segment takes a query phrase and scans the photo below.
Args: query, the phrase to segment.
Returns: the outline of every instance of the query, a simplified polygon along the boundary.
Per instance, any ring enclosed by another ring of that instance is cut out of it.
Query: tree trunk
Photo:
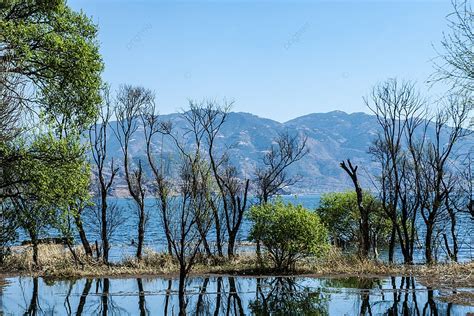
[[[186,314],[186,302],[185,291],[186,273],[184,267],[180,267],[179,282],[179,294],[178,292],[179,298],[179,315],[181,316],[185,316]]]
[[[202,227],[202,223],[199,221],[196,222],[196,223],[198,230],[199,233],[201,237],[203,246],[205,250],[206,254],[206,255],[208,258],[212,258],[213,256],[212,252],[209,245],[206,235]]]
[[[347,166],[344,161],[340,163],[341,168],[349,175],[353,183],[357,198],[357,204],[360,215],[361,220],[360,225],[361,234],[362,238],[362,257],[367,258],[370,252],[371,244],[369,226],[369,212],[367,208],[363,204],[363,193],[362,189],[358,180],[357,172],[358,166],[353,166],[349,159],[347,161]]]
[[[144,242],[145,220],[145,215],[144,206],[140,206],[140,212],[138,228],[138,238],[137,251],[136,256],[138,260],[141,260],[142,256],[143,246]]]
[[[142,316],[147,314],[145,296],[143,287],[143,283],[141,278],[137,278],[137,283],[139,294],[139,305],[140,315]]]
[[[39,266],[38,253],[38,241],[36,232],[32,229],[28,230],[32,244],[33,256],[33,262],[36,268],[37,267]]]
[[[214,316],[218,316],[219,314],[220,306],[222,305],[221,302],[221,295],[222,281],[222,277],[218,277],[217,280],[217,285],[216,294],[217,292],[215,306]]]
[[[219,257],[223,257],[222,243],[221,236],[221,227],[219,217],[217,212],[214,212],[215,223],[216,235],[216,240],[218,255]]]
[[[456,215],[453,210],[450,210],[449,212],[451,220],[451,236],[453,244],[452,256],[452,260],[456,262],[458,262],[458,244],[456,232]]]
[[[170,298],[172,285],[172,281],[170,278],[168,281],[168,285],[166,293],[166,297],[165,302],[164,311],[163,315],[168,315],[168,310]]]
[[[236,232],[232,231],[230,233],[229,231],[228,247],[227,251],[229,259],[234,257],[234,252],[236,237]]]
[[[101,234],[103,253],[103,259],[104,263],[108,265],[109,261],[109,243],[108,239],[107,222],[107,209],[108,207],[106,199],[107,199],[106,192],[106,190],[103,190],[103,194],[101,204]]]
[[[37,315],[38,307],[38,288],[39,290],[38,283],[38,277],[34,277],[33,280],[33,288],[32,295],[28,309],[27,315]]]
[[[75,216],[74,217],[75,223],[78,230],[79,235],[86,255],[90,257],[92,257],[92,249],[89,242],[88,241],[86,234],[84,230],[82,221],[79,213]]]
[[[87,279],[86,278],[85,283],[79,302],[76,313],[77,316],[81,316],[83,312],[86,301],[86,299],[90,291],[92,284],[92,279]]]
[[[364,210],[364,214],[362,217],[362,225],[363,247],[363,253],[362,253],[364,258],[367,258],[369,254],[371,246],[370,242],[369,221],[367,212],[365,211]]]
[[[425,244],[425,259],[427,264],[431,264],[433,263],[432,252],[432,243],[433,227],[432,223],[427,223],[426,231]]]
[[[109,292],[110,282],[108,278],[104,278],[103,280],[103,284],[102,303],[102,315],[104,316],[108,315],[108,298]]]
[[[263,262],[262,260],[261,243],[259,239],[257,240],[256,241],[256,249],[257,261],[259,266],[262,266]]]
[[[389,255],[388,253],[389,260],[388,258],[389,263],[393,263],[394,261],[394,255],[396,239],[396,228],[395,224],[392,224],[392,229],[389,244]]]

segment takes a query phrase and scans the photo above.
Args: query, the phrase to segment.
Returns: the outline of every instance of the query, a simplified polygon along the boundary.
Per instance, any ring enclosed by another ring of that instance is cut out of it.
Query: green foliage
[[[319,256],[326,252],[328,248],[328,237],[327,230],[322,224],[318,215],[304,208],[300,205],[286,204],[282,200],[277,200],[276,202],[252,207],[249,212],[248,217],[253,224],[250,233],[250,239],[257,241],[261,241],[266,248],[274,264],[276,269],[287,269],[291,267],[300,259],[311,255],[315,256]]]
[[[35,95],[25,96],[23,101],[39,104],[46,117],[52,122],[57,123],[60,130],[64,129],[64,125],[75,128],[81,128],[95,116],[100,99],[99,90],[101,83],[100,74],[103,68],[96,39],[97,28],[85,14],[72,11],[63,0],[43,1],[39,0],[33,1],[2,1],[0,8],[0,49],[1,61],[7,71],[13,76],[19,76],[23,82],[34,88]],[[12,89],[22,88],[13,85]]]
[[[19,173],[25,181],[19,184],[18,194],[11,199],[17,211],[20,225],[31,234],[38,234],[43,227],[53,227],[63,232],[67,231],[68,217],[74,210],[70,208],[79,200],[83,201],[88,199],[89,195],[88,191],[90,175],[90,168],[86,162],[84,149],[77,137],[73,137],[57,139],[50,133],[37,135],[29,145],[23,143],[18,145],[22,158],[17,167],[10,175],[14,176]]]
[[[360,222],[360,214],[357,204],[357,197],[354,191],[340,192],[322,194],[320,204],[316,211],[319,215],[322,221],[328,229],[332,240],[336,243],[358,243],[361,241]],[[369,216],[370,232],[372,239],[375,237],[382,243],[388,240],[390,234],[391,222],[384,212],[381,204],[373,195],[368,192],[363,192],[363,204],[369,211]]]
[[[17,220],[16,213],[14,209],[10,203],[0,203],[0,265],[4,263],[4,259],[9,253],[9,247],[13,241],[15,241],[17,237]]]

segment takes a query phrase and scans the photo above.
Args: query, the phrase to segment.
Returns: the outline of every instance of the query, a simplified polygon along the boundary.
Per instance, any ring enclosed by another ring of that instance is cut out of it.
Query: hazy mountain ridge
[[[232,161],[237,165],[243,176],[253,178],[253,172],[275,137],[281,132],[287,130],[292,133],[297,133],[308,137],[307,145],[310,153],[290,168],[289,172],[294,175],[299,175],[300,181],[288,191],[292,193],[317,193],[343,190],[351,187],[348,177],[339,166],[340,161],[349,158],[359,166],[363,184],[367,186],[374,180],[367,175],[378,169],[368,152],[369,146],[377,134],[378,126],[375,116],[364,113],[354,113],[350,114],[340,111],[333,111],[326,113],[315,113],[302,116],[282,123],[248,113],[236,112],[229,113],[228,118],[221,131],[216,147],[216,152],[221,153],[227,150]],[[156,158],[162,157],[168,161],[176,161],[176,152],[172,143],[164,137],[164,146],[161,146],[161,135],[153,140],[153,146]],[[145,159],[145,143],[142,127],[140,123],[130,147],[131,156],[135,159],[142,157]],[[119,145],[111,130],[109,136],[110,156],[120,160],[122,153]],[[169,114],[159,117],[164,121],[170,121],[178,131],[182,130],[184,122],[178,114]],[[117,192],[122,191],[123,187],[123,179],[119,179]],[[467,143],[473,144],[471,137]],[[182,139],[190,145],[190,141]]]

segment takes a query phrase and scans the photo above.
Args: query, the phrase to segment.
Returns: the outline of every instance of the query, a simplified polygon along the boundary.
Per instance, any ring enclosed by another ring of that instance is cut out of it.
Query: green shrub
[[[330,237],[335,245],[342,246],[356,245],[361,248],[360,213],[357,204],[357,197],[354,191],[343,192],[327,193],[322,195],[319,206],[316,210],[322,221],[328,229]],[[381,202],[369,192],[363,191],[363,203],[369,213],[369,219],[371,242],[374,249],[378,245],[385,245],[388,241],[390,237],[391,227],[391,222],[383,210]]]
[[[326,229],[322,224],[317,214],[304,208],[300,205],[286,204],[280,200],[275,201],[277,202],[252,207],[249,212],[248,217],[253,224],[250,233],[250,239],[254,241],[260,241],[266,249],[277,270],[287,270],[294,267],[295,263],[302,258],[309,256],[319,256],[328,250],[328,234]]]

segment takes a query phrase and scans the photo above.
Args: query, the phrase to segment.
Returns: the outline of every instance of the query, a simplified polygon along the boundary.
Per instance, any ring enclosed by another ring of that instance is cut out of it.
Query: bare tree
[[[221,106],[211,101],[202,104],[198,104],[191,102],[190,110],[197,119],[205,135],[207,155],[215,182],[217,186],[217,192],[220,197],[218,200],[222,205],[223,220],[228,239],[227,246],[227,255],[232,258],[235,253],[235,245],[238,233],[240,229],[244,214],[247,207],[247,201],[250,179],[240,180],[237,169],[230,161],[227,150],[218,155],[216,152],[216,143],[222,127],[225,123],[232,103],[227,103]],[[220,221],[219,210],[220,205],[210,201],[216,226],[216,234],[220,235],[222,230]],[[217,243],[218,247],[218,254],[222,257],[222,248],[220,236]]]
[[[395,79],[390,79],[379,84],[373,88],[370,97],[364,99],[367,106],[375,115],[381,130],[371,147],[369,151],[380,165],[382,174],[379,178],[380,186],[380,196],[384,210],[392,222],[392,229],[389,247],[389,262],[393,262],[395,245],[398,236],[405,263],[411,263],[413,259],[415,221],[420,204],[419,194],[413,195],[412,179],[407,178],[412,174],[412,166],[407,151],[404,147],[407,137],[413,157],[417,158],[420,154],[414,149],[421,148],[414,140],[415,132],[423,121],[419,119],[424,113],[424,101],[415,90],[414,84],[407,82],[400,83]],[[415,174],[415,181],[420,181],[419,176]]]
[[[235,255],[235,246],[237,238],[243,219],[244,214],[248,203],[249,179],[241,180],[238,176],[236,167],[229,164],[223,165],[223,170],[221,175],[219,175],[219,180],[223,184],[222,198],[224,202],[224,215],[228,235],[227,254],[230,259]]]
[[[428,264],[433,263],[433,235],[436,223],[443,209],[443,206],[450,194],[451,188],[449,177],[455,145],[463,138],[471,133],[470,129],[466,127],[469,120],[469,113],[472,100],[463,96],[451,95],[437,112],[434,120],[435,128],[435,136],[427,142],[424,154],[422,167],[424,178],[424,194],[426,198],[422,204],[421,213],[423,219],[426,227],[425,244],[425,259]]]
[[[170,127],[166,122],[160,122],[154,102],[143,111],[141,116],[145,137],[147,158],[154,178],[154,183],[155,195],[157,198],[162,220],[167,213],[169,206],[168,204],[171,192],[172,185],[166,177],[164,169],[164,162],[161,154],[159,162],[153,153],[152,143],[154,138],[158,135],[162,135],[161,144],[161,153],[163,150],[163,138],[165,131],[169,131]],[[165,231],[165,235],[167,239],[167,250],[169,255],[173,254],[172,244],[170,239],[171,235],[166,221],[163,221],[162,223]]]
[[[357,200],[357,204],[359,211],[361,220],[360,225],[360,229],[362,236],[362,257],[367,258],[368,257],[371,247],[370,229],[369,220],[370,213],[369,212],[370,208],[365,207],[363,203],[363,193],[362,188],[360,185],[357,173],[358,166],[353,166],[348,158],[347,165],[344,160],[340,164],[341,168],[349,175],[353,183],[355,189]]]
[[[162,210],[162,219],[164,224],[167,237],[171,244],[172,252],[179,264],[179,297],[180,315],[185,315],[186,306],[185,287],[186,278],[194,265],[199,251],[204,239],[212,224],[212,218],[210,214],[209,198],[210,190],[209,186],[210,174],[198,151],[191,154],[188,153],[182,156],[182,162],[180,168],[179,178],[180,182],[177,188],[178,195],[173,197],[167,196],[167,208]]]
[[[100,233],[102,244],[102,256],[103,260],[107,265],[110,246],[109,243],[109,225],[110,210],[107,199],[119,168],[114,166],[114,160],[108,161],[108,129],[110,126],[110,121],[113,111],[110,96],[110,91],[107,86],[103,91],[103,104],[99,112],[95,122],[89,129],[89,140],[91,144],[91,149],[93,161],[95,165],[97,176],[97,187],[96,185],[98,199],[96,205],[100,210]]]
[[[441,42],[442,50],[434,64],[436,71],[432,76],[431,82],[442,81],[447,81],[451,82],[453,88],[459,89],[472,93],[474,86],[474,14],[469,0],[452,0],[453,12],[447,16],[450,33],[444,34]]]
[[[425,238],[425,258],[428,264],[433,262],[434,241],[441,232],[441,227],[436,227],[443,219],[443,214],[448,214],[454,228],[456,222],[453,202],[448,197],[454,196],[456,177],[452,162],[455,145],[470,132],[467,126],[472,100],[466,95],[451,95],[434,116],[432,121],[424,106],[425,102],[415,91],[413,84],[407,83],[398,84],[396,80],[391,79],[375,87],[370,100],[366,100],[367,105],[374,113],[381,128],[381,131],[370,150],[381,166],[380,189],[382,204],[393,225],[389,253],[389,261],[393,261],[393,253],[396,237],[400,244],[405,263],[412,263],[416,233],[417,215],[421,213],[426,229]],[[452,234],[455,243],[456,235]],[[433,133],[427,133],[433,128]]]
[[[100,236],[102,243],[102,250],[97,249],[98,257],[102,257],[105,263],[109,263],[109,253],[111,248],[111,244],[114,240],[120,227],[127,221],[124,213],[124,209],[112,201],[107,201],[107,208],[105,214],[105,221],[103,217],[102,195],[100,193],[100,184],[98,184],[97,193],[93,198],[94,205],[88,206],[85,211],[85,222],[88,227],[90,227],[90,231]],[[106,243],[107,248],[103,247]],[[104,244],[103,240],[107,240]],[[106,248],[108,250],[104,253]]]
[[[154,95],[151,91],[141,87],[135,87],[128,85],[122,85],[119,90],[117,96],[117,104],[115,110],[115,114],[117,119],[116,128],[114,131],[120,144],[123,153],[124,163],[123,163],[128,190],[134,201],[137,208],[138,222],[138,237],[136,257],[141,260],[144,242],[146,223],[148,216],[145,206],[145,197],[146,193],[145,176],[141,159],[138,159],[137,167],[132,167],[132,163],[130,155],[130,143],[138,127],[138,121],[145,107],[148,106],[154,102]]]
[[[263,156],[262,161],[263,166],[256,169],[255,173],[256,179],[257,196],[261,204],[262,203],[267,203],[270,197],[276,194],[285,187],[295,184],[298,178],[289,176],[287,172],[287,168],[304,157],[309,151],[306,147],[307,136],[301,138],[297,135],[292,136],[289,132],[283,132],[274,141],[277,145],[271,145],[267,153]]]
[[[204,148],[204,142],[205,134],[204,130],[200,124],[196,112],[189,111],[182,114],[182,118],[186,122],[186,126],[181,131],[175,130],[171,122],[161,122],[159,132],[171,139],[183,161],[190,165],[200,164],[199,169],[195,169],[200,172],[202,176],[206,175],[208,193],[206,206],[212,211],[201,213],[206,214],[211,218],[211,222],[215,224],[216,221],[213,204],[217,204],[217,198],[215,194],[211,194],[214,190],[211,178],[207,177],[211,172],[211,167],[205,159],[206,152]],[[207,218],[201,215],[196,223],[197,230],[200,234],[201,242],[208,258],[210,258],[214,256],[209,243],[208,238]],[[221,244],[221,235],[219,230],[219,233],[216,232],[216,244]],[[170,185],[169,181],[162,181],[161,184],[165,186]],[[162,213],[163,211],[164,202],[161,202]],[[185,145],[187,141],[191,142],[190,146]],[[165,231],[168,229],[165,224]],[[161,194],[159,189],[157,193]],[[164,190],[165,193],[170,190]]]
[[[225,120],[227,115],[227,111],[222,111],[219,107],[215,107],[213,103],[208,102],[206,106],[190,101],[189,110],[183,113],[182,116],[187,123],[185,134],[189,135],[192,141],[192,146],[196,147],[196,153],[200,155],[204,164],[207,164],[207,172],[211,172],[214,176],[214,181],[218,188],[218,192],[222,193],[221,188],[222,184],[218,176],[218,169],[220,163],[214,155],[213,149],[215,144],[215,139]],[[223,231],[219,206],[220,199],[213,195],[208,195],[209,199],[208,203],[211,208],[213,221],[216,237],[217,256],[223,257]],[[206,237],[204,234],[203,241],[207,253],[211,255]]]

